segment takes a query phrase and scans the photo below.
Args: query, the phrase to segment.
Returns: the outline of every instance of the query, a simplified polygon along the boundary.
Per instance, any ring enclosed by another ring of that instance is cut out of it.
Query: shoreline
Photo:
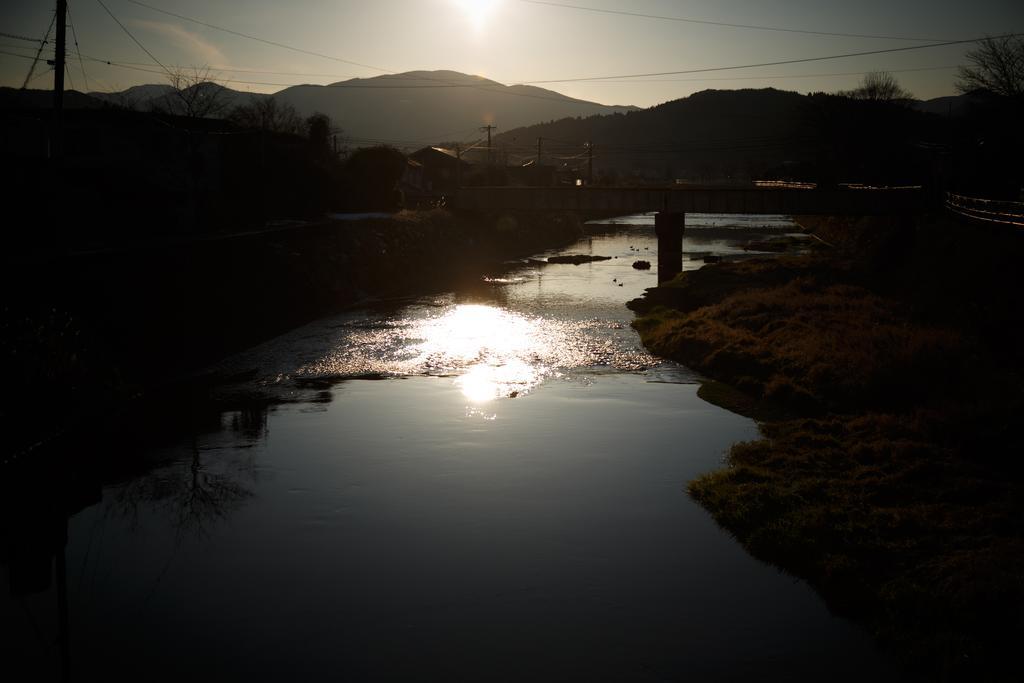
[[[832,610],[857,620],[905,663],[909,676],[948,680],[1011,680],[1013,645],[1024,631],[1024,486],[1016,454],[1024,451],[1014,418],[1024,405],[1018,381],[1023,365],[1013,325],[1021,315],[1014,300],[1013,268],[1022,252],[1020,235],[969,232],[940,218],[932,218],[888,225],[876,220],[805,219],[799,222],[838,248],[831,252],[721,263],[686,273],[629,304],[639,315],[634,324],[648,350],[686,365],[712,379],[700,392],[706,400],[760,421],[762,440],[733,445],[725,467],[690,482],[688,492],[751,553],[812,584]],[[949,298],[928,306],[940,286]],[[948,271],[955,252],[959,271]]]

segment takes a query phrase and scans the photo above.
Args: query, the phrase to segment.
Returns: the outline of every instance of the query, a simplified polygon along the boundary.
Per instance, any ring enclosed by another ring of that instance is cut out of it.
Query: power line
[[[758,76],[697,78],[685,79],[634,79],[614,80],[613,78],[601,79],[601,82],[612,84],[627,84],[726,81],[752,81],[849,76],[863,76],[871,71],[849,71],[847,72],[825,72],[809,74],[778,74]],[[406,89],[465,88],[476,87],[471,84],[443,83],[435,83],[427,85],[377,85],[346,83],[339,83],[323,85],[286,83],[224,78],[217,78],[219,82],[249,85],[261,85],[287,88],[308,85],[315,87],[346,89]],[[151,68],[146,68],[138,63],[114,61],[89,55],[76,51],[75,53],[79,58],[119,68],[160,75],[165,73]],[[959,68],[959,64],[905,69],[882,69],[890,73],[905,73],[944,70]],[[481,88],[487,92],[523,96],[519,93],[511,93],[490,88]],[[30,59],[29,56],[1,50],[0,54]],[[572,101],[576,98],[552,97],[543,98],[561,102]],[[0,44],[0,47],[9,47],[13,49],[28,49],[20,46]],[[256,70],[230,69],[230,71],[265,73]],[[290,72],[279,72],[283,75],[294,75]],[[424,80],[418,78],[409,81],[416,82]]]
[[[292,46],[282,43],[262,38],[223,27],[162,9],[153,6],[136,0],[126,0],[126,2],[169,16],[201,25],[212,29],[277,47],[313,56],[319,57],[343,63],[386,73],[390,70],[375,66],[341,58]]]
[[[136,44],[158,65],[173,79],[173,74],[137,39],[128,30],[107,7],[102,0],[96,0],[105,11]]]
[[[15,34],[8,33],[4,32],[0,32],[0,36],[12,39],[25,41],[27,42],[36,43],[40,42],[38,38],[32,38]]]
[[[972,43],[976,43],[987,38],[973,38],[969,39],[932,43],[925,45],[910,46],[825,56],[794,59],[743,65],[645,73],[608,76],[578,77],[561,79],[548,79],[523,82],[525,84],[545,84],[644,78],[649,77],[678,75],[736,70],[822,61],[872,55],[893,53]],[[1014,33],[994,36],[998,38],[1023,36],[1024,33]]]
[[[137,0],[124,0],[130,3],[156,12],[244,38],[285,49],[378,71],[384,74],[392,74],[393,70],[340,58],[325,54],[262,38],[161,9]],[[506,89],[499,90],[476,84],[456,84],[446,81],[424,77],[423,80],[435,81],[441,85],[449,87],[470,87],[486,92],[490,92],[504,95],[565,102],[567,100],[576,100],[565,96],[556,97],[511,91]],[[276,84],[252,83],[262,85],[274,85]]]
[[[69,3],[67,8],[68,18],[72,31],[73,39],[75,46],[75,52],[78,56],[83,77],[85,90],[87,93],[89,90],[88,80],[86,73],[81,53],[74,22],[72,17]]]
[[[851,76],[862,76],[872,71],[848,71],[844,72],[822,72],[806,74],[776,74],[756,76],[692,78],[686,79],[628,79],[624,80],[604,79],[602,83],[615,84],[671,83],[722,81],[753,81]],[[405,89],[466,88],[475,87],[471,84],[437,83],[426,85],[375,85],[350,83],[346,82],[322,85],[273,82],[226,78],[217,80],[227,83],[284,87],[294,87],[300,85],[346,89]],[[121,68],[156,74],[163,73],[136,62],[119,62],[89,55],[75,51],[76,56],[91,61]],[[908,73],[956,69],[961,65],[943,65],[941,66],[900,69],[880,69],[889,73]],[[328,77],[340,77],[334,74],[310,74],[299,72],[265,72],[253,69],[243,69],[237,68],[225,69],[213,68],[213,71],[225,71],[247,73],[275,73],[281,75],[318,75]],[[0,44],[0,47],[9,47],[13,49],[27,49],[20,46]],[[171,65],[172,67],[186,69],[199,67]],[[422,78],[409,79],[410,83],[422,82]],[[550,98],[560,101],[566,101],[561,98]],[[4,52],[13,56],[25,56]],[[491,88],[491,92],[500,92]]]
[[[46,33],[41,41],[39,41],[39,46],[34,57],[28,73],[22,85],[22,89],[26,88],[28,84],[32,79],[32,74],[41,54],[47,43],[51,32],[56,22],[56,13],[54,13]]]
[[[606,9],[553,2],[542,0],[519,0],[524,3],[595,13],[696,24],[743,29],[825,36],[927,42],[935,42],[943,39],[886,35],[820,31],[770,26],[746,24],[658,15],[619,10]]]
[[[32,56],[18,53],[11,52],[4,50],[0,50],[0,54],[8,55],[30,60],[34,59]]]
[[[216,79],[222,82],[252,85],[260,85],[280,87],[296,87],[302,85],[308,85],[315,87],[349,89],[379,89],[383,90],[396,89],[436,89],[469,88],[500,95],[522,97],[554,101],[562,103],[583,102],[587,104],[597,104],[563,95],[544,95],[511,91],[508,86],[497,84],[501,89],[469,83],[458,83],[439,81],[435,79],[420,78],[411,80],[426,80],[434,82],[423,85],[406,85],[339,83],[323,85],[272,82],[237,79]],[[129,63],[124,63],[86,55],[81,55],[86,59],[108,65],[147,73],[162,74],[162,72]]]
[[[618,81],[605,79],[604,83],[617,84],[670,83],[720,81],[743,81],[777,79],[810,78],[844,76],[862,76],[875,71],[883,71],[887,73],[904,73],[957,69],[962,65],[945,65],[940,66],[900,69],[877,69],[869,71],[829,72],[803,74],[783,74],[737,77],[715,77],[680,79],[654,79],[640,80],[634,79]]]
[[[973,38],[965,40],[933,42],[926,45],[912,46],[817,57],[786,60],[757,64],[637,74],[528,81],[519,84],[525,85],[612,80],[711,72],[822,61],[844,58],[882,54],[977,42],[984,38]],[[285,49],[372,69],[386,73],[391,73],[388,69],[344,59],[261,38],[158,8],[138,0],[126,0],[126,2],[160,13],[210,28]],[[564,96],[554,97],[530,93],[512,91],[507,88],[500,90],[477,84],[456,84],[438,79],[425,78],[422,80],[433,80],[438,82],[438,87],[473,87],[482,91],[513,96],[559,101],[578,100]],[[258,85],[280,85],[282,84],[259,83],[253,82]],[[542,0],[531,0],[538,3]],[[1012,36],[1024,34],[1008,34]]]
[[[869,71],[824,72],[805,74],[778,74],[759,76],[680,79],[648,79],[644,80],[628,79],[620,82],[629,84],[644,83],[656,83],[759,80],[844,76],[861,76],[871,72]],[[442,83],[420,77],[405,79],[398,79],[402,74],[390,75],[388,85],[357,84],[346,82],[335,84],[325,84],[321,87],[375,88],[390,89],[425,87],[437,88],[480,87],[472,84]],[[208,66],[214,72],[243,73],[330,78],[349,78],[343,74],[316,72],[286,71],[276,71],[247,68],[219,66]],[[150,62],[142,63],[126,61],[113,61],[76,52],[78,57],[106,64],[126,67],[133,66],[150,66]],[[943,70],[959,68],[960,64],[939,66],[899,69],[880,69],[889,73],[904,73]],[[235,79],[220,79],[227,82],[288,87],[303,84],[241,80]],[[413,86],[389,85],[403,80],[411,83],[430,82],[434,84],[427,86]],[[168,65],[173,69],[195,69],[200,67],[193,65]],[[18,45],[6,45],[0,42],[0,47],[9,47],[13,49],[35,49]],[[602,79],[607,83],[616,83],[615,79]],[[38,43],[40,39],[33,40]]]
[[[158,8],[138,0],[125,0],[130,3],[156,12],[244,38],[285,49],[377,71],[387,74],[394,72],[385,68],[345,59],[309,50],[262,38],[193,18]],[[565,96],[554,97],[529,93],[511,92],[506,89],[499,90],[476,84],[458,84],[426,77],[422,80],[437,81],[436,87],[468,87],[498,94],[556,101],[563,102],[576,100]],[[289,84],[280,84],[260,82],[249,82],[254,85],[271,85],[280,86]],[[351,84],[344,87],[357,87]],[[233,82],[244,82],[235,79]],[[367,87],[382,87],[380,86],[363,86]]]

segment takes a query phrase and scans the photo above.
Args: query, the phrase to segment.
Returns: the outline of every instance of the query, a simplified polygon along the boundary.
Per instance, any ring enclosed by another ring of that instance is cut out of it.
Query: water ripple
[[[300,367],[293,376],[297,378],[338,377],[366,374],[457,376],[457,384],[469,400],[479,402],[501,397],[524,395],[545,379],[579,368],[610,368],[622,371],[644,370],[657,362],[639,347],[635,335],[620,321],[593,319],[584,321],[556,319],[516,312],[492,305],[454,304],[440,311],[410,310],[400,318],[384,320],[375,326],[350,326],[327,354]]]

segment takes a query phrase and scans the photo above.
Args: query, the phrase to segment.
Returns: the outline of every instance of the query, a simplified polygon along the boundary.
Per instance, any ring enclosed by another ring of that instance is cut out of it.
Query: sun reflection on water
[[[544,361],[552,357],[554,348],[560,335],[540,320],[486,305],[457,305],[443,315],[423,321],[410,334],[423,340],[414,346],[417,355],[412,363],[433,372],[464,371],[455,381],[469,402],[480,403],[503,397],[513,397],[527,392],[552,372]]]
[[[383,376],[405,376],[420,375],[451,377],[469,404],[479,410],[496,399],[524,396],[546,380],[580,368],[631,371],[643,370],[655,362],[640,346],[631,330],[621,322],[597,318],[582,320],[518,312],[493,305],[456,303],[450,300],[442,304],[415,306],[403,310],[398,316],[389,316],[369,322],[362,318],[336,326],[329,353],[307,361],[287,376],[295,379],[318,380],[368,375]]]

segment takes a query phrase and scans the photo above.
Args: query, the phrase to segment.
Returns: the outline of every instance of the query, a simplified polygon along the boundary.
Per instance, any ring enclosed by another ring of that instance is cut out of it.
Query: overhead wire
[[[609,76],[597,76],[526,81],[518,85],[533,85],[554,83],[608,81],[621,81],[659,76],[712,72],[811,62],[913,50],[976,42],[982,38],[973,38],[964,40],[934,42],[926,45],[885,49],[744,65]],[[160,13],[238,36],[278,47],[386,73],[391,73],[388,69],[304,49],[252,35],[159,8],[137,0],[125,0],[130,3]],[[424,77],[420,80],[435,81],[434,85],[409,86],[376,84],[362,87],[412,88],[417,87],[472,87],[488,92],[525,97],[563,101],[576,99],[563,96],[554,97],[530,93],[514,92],[504,88],[500,90],[481,84],[465,84]],[[166,72],[167,68],[132,35],[101,0],[96,0],[104,9],[148,56]],[[804,29],[783,29],[779,27],[770,27],[684,19],[696,23],[711,23],[737,27],[804,32]],[[663,17],[659,15],[645,15],[615,10],[599,10],[605,13],[635,15],[668,20],[685,20],[678,17]],[[599,11],[596,9],[535,0],[521,0],[527,2],[578,9]],[[231,79],[230,82],[287,87],[291,84]],[[897,38],[892,36],[845,34],[854,37]],[[335,87],[360,87],[355,84],[331,84]],[[1013,37],[1022,34],[1006,34]]]
[[[22,86],[22,90],[26,88],[28,84],[32,79],[32,75],[40,56],[48,41],[51,33],[56,21],[56,13],[55,11],[43,39],[39,42],[39,46],[34,57],[31,65]],[[4,34],[10,37],[16,37],[9,34]]]
[[[678,22],[684,23],[754,30],[824,36],[925,42],[935,42],[943,39],[902,36],[822,31],[761,25],[736,23],[650,14],[631,11],[609,9],[575,5],[544,0],[519,0],[523,3],[602,14]]]
[[[71,13],[70,2],[67,3],[67,14],[69,23],[72,30],[72,35],[75,47],[75,51],[78,55],[86,92],[89,92],[88,78],[85,69],[81,53],[76,28]]]
[[[802,74],[781,74],[733,77],[715,77],[676,79],[629,79],[620,81],[612,80],[604,80],[603,83],[611,84],[677,83],[689,82],[726,81],[739,81],[770,80],[805,78],[834,77],[841,76],[863,76],[874,71],[883,71],[887,73],[904,73],[958,69],[962,65],[943,65],[938,66],[898,69],[877,69],[869,71],[828,72]]]
[[[18,53],[10,52],[6,50],[0,50],[0,54],[17,57],[30,60],[35,59],[30,55],[22,54]]]
[[[704,73],[829,60],[870,55],[900,52],[976,42],[983,39],[974,38],[962,40],[937,42],[923,45],[848,53],[836,55],[721,67],[611,76],[597,76],[566,79],[550,79],[526,82],[519,85],[532,85],[552,83],[598,81],[615,82],[646,82],[633,80],[660,76]],[[555,97],[519,92],[510,92],[506,87],[499,90],[480,84],[453,83],[423,76],[407,80],[411,82],[422,81],[433,81],[428,84],[411,85],[338,83],[319,87],[353,87],[370,89],[377,88],[395,89],[473,87],[488,92],[555,100],[562,102],[571,101],[575,98]],[[386,69],[309,51],[253,36],[157,8],[136,0],[127,1],[145,8],[239,36],[287,49],[291,49],[342,62],[386,72]],[[152,54],[124,25],[101,0],[96,1],[130,38],[165,72],[170,74],[169,69]],[[89,59],[115,66],[153,73],[162,73],[150,69],[88,56],[76,49],[85,76],[83,59]],[[289,86],[293,84],[231,79],[221,79],[227,82],[260,85]],[[4,33],[0,34],[18,40],[30,40],[21,36]],[[787,78],[816,76],[811,74],[780,76]],[[841,74],[821,74],[821,76],[834,75],[856,75],[858,71]],[[45,38],[40,44],[39,54],[47,43]],[[8,52],[2,52],[13,56],[28,57]],[[930,67],[929,69],[954,68],[950,67]],[[741,77],[745,79],[755,79],[759,77]],[[253,70],[254,73],[272,73]],[[75,36],[76,48],[80,47]],[[1010,36],[1017,36],[1022,34],[1006,34]],[[239,68],[232,71],[245,72]],[[278,72],[283,76],[287,72]]]
[[[618,80],[659,76],[704,73],[820,61],[931,48],[978,42],[982,37],[963,40],[932,42],[928,44],[816,57],[776,61],[756,64],[635,74],[584,77],[561,79],[548,79],[522,82],[517,85],[535,85],[557,83]],[[138,0],[124,0],[130,3],[156,12],[241,37],[290,50],[367,68],[389,74],[390,70],[380,67],[307,50],[283,43],[255,36],[156,7]],[[456,84],[423,76],[422,80],[437,81],[440,87],[474,87],[486,92],[559,101],[576,100],[565,96],[554,97],[512,90],[508,88],[496,89],[478,84]],[[276,84],[252,82],[256,85],[280,85]],[[105,7],[101,0],[96,0]],[[1013,36],[1023,34],[1007,34]],[[753,26],[740,26],[749,28]]]
[[[159,13],[230,34],[285,49],[338,62],[387,73],[391,70],[359,62],[304,49],[230,29],[207,22],[172,12],[135,0],[125,0],[127,2],[150,10]]]
[[[597,76],[527,81],[522,83],[535,85],[544,84],[580,82],[590,82],[641,78],[661,76],[693,74],[757,68],[840,59],[881,54],[893,53],[980,42],[988,37],[983,37],[918,45],[824,56],[793,59],[742,65],[656,72],[633,74],[623,74],[611,76]],[[1024,35],[1024,33],[1009,33],[994,38],[1018,37]]]
[[[220,82],[253,85],[265,85],[279,87],[297,87],[303,85],[314,87],[354,89],[380,89],[384,90],[401,89],[471,88],[495,94],[549,100],[564,103],[582,101],[577,99],[562,95],[555,96],[511,91],[505,86],[497,84],[501,89],[465,83],[441,82],[423,77],[414,79],[408,79],[412,82],[426,80],[432,80],[432,84],[420,85],[407,85],[339,83],[323,85],[286,83],[224,78],[217,78]],[[85,59],[102,63],[111,66],[148,73],[161,74],[170,74],[169,70],[162,63],[156,62],[165,71],[158,71],[141,66],[95,57],[82,54]]]
[[[289,50],[361,67],[381,72],[386,75],[392,74],[393,70],[308,50],[277,41],[267,39],[231,29],[198,19],[159,8],[137,0],[124,0],[127,2],[149,10],[233,35]],[[506,87],[499,89],[480,84],[457,84],[441,79],[426,77],[422,80],[438,82],[438,87],[467,87],[502,95],[563,102],[578,100],[562,95],[557,97],[546,95],[511,90]],[[279,85],[281,84],[251,82],[255,85]],[[237,80],[232,82],[241,82]]]
[[[4,32],[0,32],[0,37],[4,37],[12,39],[26,41],[26,42],[35,43],[39,42],[39,38],[33,38],[16,34],[8,33]],[[51,20],[51,25],[53,22]]]
[[[847,76],[863,76],[873,70],[860,70],[862,71],[822,72],[802,74],[777,74],[753,76],[693,78],[677,79],[630,79],[619,81],[605,78],[604,83],[612,84],[617,83],[627,84],[722,81],[741,81],[816,78]],[[319,72],[273,71],[249,68],[210,66],[213,72],[246,73],[292,76],[309,76],[327,78],[346,78],[345,75]],[[109,59],[92,56],[77,51],[73,54],[84,59],[113,66],[126,67],[142,67],[151,66],[150,62],[143,63]],[[413,88],[417,86],[359,84],[346,82],[321,85],[321,87],[358,88],[370,89],[375,88],[390,89]],[[953,64],[936,66],[899,69],[874,69],[892,73],[907,73],[956,69],[962,65]],[[226,82],[287,87],[304,84],[244,80],[240,79],[219,79]],[[472,87],[468,84],[453,84],[443,83],[418,87],[437,88]],[[0,43],[0,47],[29,50],[34,48],[24,46]],[[200,67],[185,65],[168,65],[172,68],[185,69],[194,69]],[[411,83],[419,83],[425,79],[421,78],[404,79]]]
[[[102,0],[95,0],[130,38],[134,42],[158,65],[173,79],[174,77],[170,70],[159,61],[125,26],[109,9]]]
[[[850,71],[846,72],[823,72],[807,74],[776,74],[772,75],[714,78],[639,80],[626,80],[620,82],[632,84],[685,82],[730,81],[851,76],[863,76],[871,71]],[[362,89],[408,89],[472,87],[467,84],[395,85],[361,84],[343,82],[317,86],[322,87]],[[75,55],[82,59],[117,67],[158,74],[164,73],[147,67],[139,63],[115,61],[75,51]],[[258,81],[241,79],[219,78],[222,82],[256,85],[270,85],[284,87],[293,87],[304,84]],[[889,73],[904,73],[943,70],[959,68],[959,64],[903,69],[882,69]],[[229,71],[263,73],[257,70],[233,69],[223,69]],[[14,49],[30,49],[19,46],[0,44],[0,47],[8,47]],[[282,75],[293,75],[291,72],[278,72]],[[418,82],[422,79],[410,79],[410,82]],[[608,83],[618,83],[619,81],[607,80]],[[196,67],[178,67],[174,68],[198,68]],[[334,77],[331,73],[322,75]],[[26,56],[5,53],[14,56]],[[295,73],[294,75],[307,75],[300,73]],[[212,69],[217,72],[222,69]]]

